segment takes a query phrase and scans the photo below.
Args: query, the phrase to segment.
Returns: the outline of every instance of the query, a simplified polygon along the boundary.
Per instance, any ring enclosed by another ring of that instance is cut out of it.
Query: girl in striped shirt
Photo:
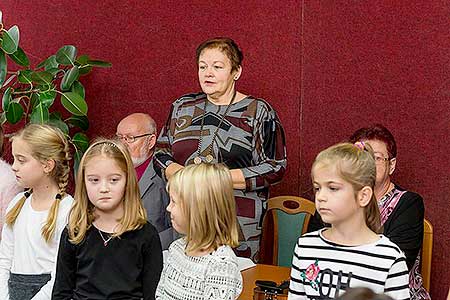
[[[307,299],[333,299],[344,293],[347,288],[360,287],[367,287],[378,293],[384,293],[395,299],[409,299],[408,272],[404,255],[398,247],[387,238],[380,234],[380,215],[373,191],[376,175],[376,170],[373,152],[370,146],[361,142],[354,144],[344,143],[333,146],[319,153],[312,166],[312,178],[315,192],[316,208],[325,223],[332,225],[319,231],[306,234],[299,238],[294,251],[288,300]]]

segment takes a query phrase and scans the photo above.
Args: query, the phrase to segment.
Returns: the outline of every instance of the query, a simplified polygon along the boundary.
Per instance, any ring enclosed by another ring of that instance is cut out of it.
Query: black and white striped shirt
[[[367,287],[378,293],[384,293],[395,299],[409,299],[408,272],[404,255],[399,248],[382,234],[379,240],[373,243],[356,246],[345,246],[337,244],[325,239],[322,234],[324,229],[306,234],[299,238],[294,251],[288,300],[313,299],[333,299],[344,293],[348,287]]]

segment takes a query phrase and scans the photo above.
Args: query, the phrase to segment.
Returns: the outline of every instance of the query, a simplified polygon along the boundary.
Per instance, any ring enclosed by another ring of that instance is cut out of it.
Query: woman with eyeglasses
[[[354,143],[358,141],[362,141],[370,144],[374,151],[376,166],[376,179],[374,192],[379,206],[381,218],[381,223],[384,227],[383,232],[386,237],[399,246],[405,254],[408,268],[410,281],[409,283],[411,300],[418,299],[430,299],[429,294],[423,286],[422,279],[420,272],[420,253],[422,246],[423,239],[424,207],[423,199],[419,194],[405,190],[391,181],[391,177],[395,169],[397,161],[397,148],[395,140],[391,132],[385,126],[376,123],[375,125],[359,129],[350,137],[350,141]]]

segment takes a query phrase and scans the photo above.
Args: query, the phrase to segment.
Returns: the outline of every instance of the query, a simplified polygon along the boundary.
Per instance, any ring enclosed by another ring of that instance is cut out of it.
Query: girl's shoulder
[[[124,234],[133,239],[137,239],[142,241],[145,242],[153,242],[156,237],[159,236],[157,231],[155,227],[150,223],[147,220],[140,228],[133,230],[125,232]]]
[[[68,208],[70,209],[71,208],[74,201],[74,199],[70,194],[66,194],[60,201],[61,201],[60,204],[61,207]]]
[[[238,264],[236,255],[230,246],[226,245],[221,245],[223,246],[220,246],[214,251],[210,254],[211,260],[221,264],[226,263],[231,263],[237,265]]]
[[[384,253],[384,254],[396,257],[404,257],[404,255],[401,249],[387,237],[382,234],[381,234],[379,240],[374,244],[374,248],[376,248],[380,253]]]

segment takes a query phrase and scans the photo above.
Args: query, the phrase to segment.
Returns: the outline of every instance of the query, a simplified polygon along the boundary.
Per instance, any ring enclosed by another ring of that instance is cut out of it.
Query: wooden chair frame
[[[261,245],[262,247],[270,245],[270,240],[273,244],[271,262],[266,260],[268,259],[266,256],[264,263],[270,263],[278,266],[278,230],[277,226],[278,222],[277,217],[275,210],[278,209],[288,214],[293,214],[306,213],[306,215],[303,224],[302,230],[299,235],[306,233],[309,222],[311,217],[315,212],[315,206],[314,202],[304,198],[296,196],[277,196],[269,199],[267,203],[267,209],[266,218],[273,218],[273,237],[267,237],[268,232],[264,233],[263,231],[263,236]],[[264,242],[264,240],[269,240],[268,242]],[[262,248],[261,251],[265,251]]]
[[[433,236],[433,226],[428,220],[424,219],[424,231],[422,248],[421,253],[421,273],[424,287],[430,292],[431,263],[432,261]]]

